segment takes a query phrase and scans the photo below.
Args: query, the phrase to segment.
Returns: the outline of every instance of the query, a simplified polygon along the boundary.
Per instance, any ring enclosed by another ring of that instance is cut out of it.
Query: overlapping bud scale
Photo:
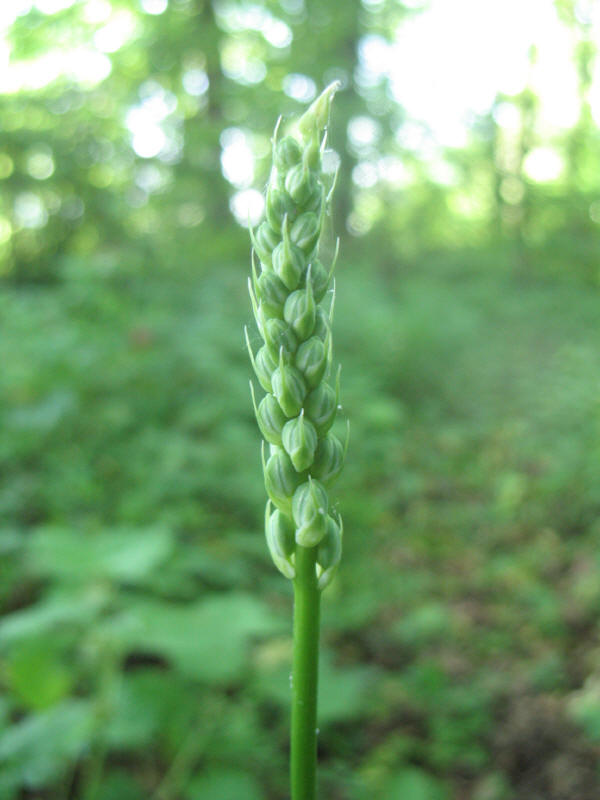
[[[321,163],[330,104],[338,85],[330,85],[298,122],[297,133],[279,138],[277,127],[273,139],[273,167],[267,190],[265,220],[250,234],[259,272],[253,259],[249,288],[256,323],[263,343],[255,355],[245,335],[256,377],[266,394],[257,405],[253,386],[252,397],[259,428],[269,447],[267,454],[263,444],[263,467],[268,497],[265,518],[265,531],[269,551],[276,566],[287,578],[295,578],[295,554],[298,547],[316,547],[317,576],[321,590],[331,581],[342,554],[342,520],[330,505],[327,489],[340,473],[347,449],[331,431],[339,405],[339,370],[334,388],[327,382],[332,360],[331,327],[334,293],[329,293],[335,261],[328,270],[317,255],[332,185],[326,189]]]

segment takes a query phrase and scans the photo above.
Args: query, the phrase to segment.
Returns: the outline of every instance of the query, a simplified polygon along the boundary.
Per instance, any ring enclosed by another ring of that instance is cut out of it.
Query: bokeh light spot
[[[248,227],[248,220],[253,227],[260,222],[264,209],[264,197],[257,189],[245,189],[234,194],[230,201],[230,208],[237,222],[244,227]]]
[[[159,15],[163,13],[168,7],[168,0],[140,0],[140,6],[144,12],[150,15]]]
[[[284,78],[283,83],[283,91],[291,98],[299,102],[306,103],[312,100],[316,95],[317,88],[315,82],[309,77],[305,75],[297,73],[291,73]]]

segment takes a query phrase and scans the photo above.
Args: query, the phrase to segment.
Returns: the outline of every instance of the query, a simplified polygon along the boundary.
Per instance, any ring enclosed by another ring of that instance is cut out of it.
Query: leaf
[[[147,797],[147,793],[142,788],[132,777],[124,771],[119,771],[115,770],[105,776],[98,790],[97,800],[129,800],[142,800]]]
[[[108,578],[118,581],[131,582],[139,581],[161,564],[171,552],[174,545],[173,533],[164,528],[132,529],[113,529],[95,533],[83,533],[67,528],[49,527],[38,530],[33,537],[29,546],[28,559],[30,568],[38,574],[84,582],[95,579]]]
[[[62,629],[67,625],[90,623],[104,604],[104,596],[100,593],[79,593],[67,592],[62,594],[45,598],[37,604],[6,616],[0,625],[0,645],[12,645],[22,640],[47,634],[58,628]]]
[[[373,681],[374,673],[372,669],[363,666],[335,667],[328,655],[324,654],[321,659],[319,682],[319,693],[318,722],[322,725],[336,721],[355,719],[366,713],[369,707],[368,698],[368,691]]]
[[[5,730],[0,737],[0,761],[19,783],[29,787],[39,787],[59,777],[68,764],[84,751],[89,741],[94,722],[92,706],[87,700],[69,700],[46,711],[25,718]]]
[[[449,794],[441,783],[418,768],[408,767],[397,773],[387,784],[384,796],[390,800],[449,800]]]
[[[114,705],[106,734],[107,740],[111,747],[122,749],[144,748],[156,743],[169,727],[170,720],[189,713],[189,704],[187,704],[188,690],[182,681],[176,679],[171,671],[155,669],[138,669],[124,675],[120,685],[118,697]]]
[[[52,640],[36,639],[25,643],[10,652],[6,665],[8,684],[15,694],[17,701],[31,709],[40,709],[49,707],[64,697],[69,691],[74,677],[72,673],[57,657],[56,648]]]
[[[176,606],[156,602],[140,604],[126,614],[128,625],[125,633],[129,648],[164,656],[187,677],[210,682],[227,682],[239,678],[246,664],[251,637],[265,635],[280,629],[280,624],[266,605],[251,596],[239,593],[232,593],[224,595],[211,597],[194,605]]]
[[[183,795],[189,800],[196,800],[203,798],[214,800],[264,800],[265,796],[255,778],[248,773],[236,770],[229,770],[225,771],[208,771],[204,774],[192,780]]]

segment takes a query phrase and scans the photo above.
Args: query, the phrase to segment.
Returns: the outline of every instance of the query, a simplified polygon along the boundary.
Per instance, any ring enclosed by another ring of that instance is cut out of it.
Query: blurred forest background
[[[241,330],[251,319],[246,283],[249,267],[248,219],[259,219],[275,118],[295,115],[333,78],[344,84],[334,104],[329,164],[342,163],[331,232],[341,236],[334,339],[352,437],[345,473],[336,491],[345,522],[345,551],[339,575],[324,597],[320,721],[321,797],[333,800],[596,800],[600,795],[600,415],[599,411],[600,11],[597,2],[426,0],[10,0],[0,8],[0,552],[0,796],[5,800],[280,800],[286,797],[292,589],[269,561],[262,531],[264,499],[257,432],[248,391],[249,365]]]

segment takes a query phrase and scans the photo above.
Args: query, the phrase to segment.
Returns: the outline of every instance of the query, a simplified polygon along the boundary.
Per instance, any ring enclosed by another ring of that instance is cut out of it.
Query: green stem
[[[317,548],[297,546],[295,563],[296,575],[294,582],[294,642],[292,684],[291,757],[291,800],[316,800],[317,731],[316,724],[318,673],[320,597],[315,570]]]

